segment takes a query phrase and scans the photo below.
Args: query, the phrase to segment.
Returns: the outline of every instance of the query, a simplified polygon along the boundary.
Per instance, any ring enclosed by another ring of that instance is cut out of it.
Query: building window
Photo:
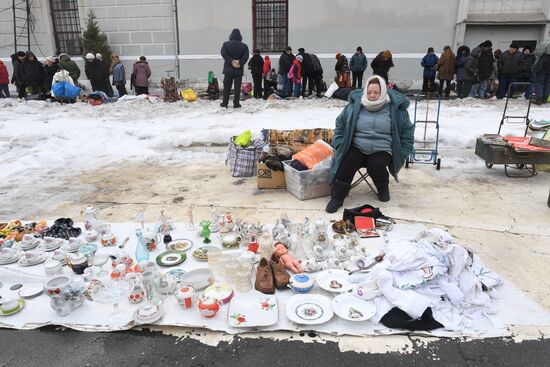
[[[263,52],[282,52],[288,44],[288,0],[253,0],[253,29],[254,49],[259,49]]]
[[[50,0],[50,5],[57,53],[66,53],[70,55],[78,55],[82,54],[82,49],[81,32],[78,8],[78,0]]]

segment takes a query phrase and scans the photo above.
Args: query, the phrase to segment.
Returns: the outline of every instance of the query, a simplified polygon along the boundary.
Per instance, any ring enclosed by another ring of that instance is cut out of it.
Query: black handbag
[[[349,220],[352,223],[354,223],[356,217],[370,217],[376,219],[384,219],[388,220],[391,218],[386,217],[380,210],[380,209],[367,204],[358,207],[349,209],[344,209],[343,216],[343,220],[345,221]]]

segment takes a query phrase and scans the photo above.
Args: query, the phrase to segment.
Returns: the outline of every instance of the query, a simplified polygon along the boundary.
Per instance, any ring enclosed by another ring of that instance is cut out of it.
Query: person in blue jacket
[[[247,45],[242,42],[242,37],[239,29],[235,28],[231,33],[228,41],[225,41],[221,49],[221,55],[224,60],[223,75],[224,73],[223,90],[223,102],[219,105],[224,108],[227,108],[232,85],[234,84],[234,95],[233,104],[234,108],[240,108],[240,98],[243,69],[249,57],[249,50]]]
[[[426,92],[434,90],[434,83],[436,75],[436,67],[439,60],[438,56],[435,53],[433,47],[428,47],[427,54],[423,57],[421,61],[421,65],[424,69],[423,74],[423,78],[422,93],[426,93]]]
[[[334,213],[341,207],[350,190],[353,179],[357,171],[362,167],[366,167],[367,172],[372,179],[378,191],[378,199],[383,202],[390,201],[389,184],[389,172],[397,180],[397,175],[412,150],[414,141],[414,127],[410,120],[408,112],[409,100],[404,95],[391,89],[387,89],[385,79],[375,74],[367,80],[365,90],[355,90],[350,93],[348,104],[336,119],[336,124],[332,144],[335,149],[330,174],[332,184],[331,191],[331,198],[326,207],[327,212]]]

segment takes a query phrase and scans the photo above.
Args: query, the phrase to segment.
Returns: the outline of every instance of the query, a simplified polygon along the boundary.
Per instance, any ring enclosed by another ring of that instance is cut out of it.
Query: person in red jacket
[[[10,98],[9,87],[9,75],[6,67],[2,60],[0,60],[0,98]]]
[[[271,94],[272,94],[270,81],[269,76],[271,69],[271,63],[270,58],[267,54],[264,58],[263,70],[264,90],[264,99],[268,99],[266,98]]]
[[[293,96],[298,98],[301,94],[302,78],[302,68],[301,63],[303,62],[303,58],[301,55],[297,55],[294,60],[288,76],[289,80],[294,83],[294,87]]]

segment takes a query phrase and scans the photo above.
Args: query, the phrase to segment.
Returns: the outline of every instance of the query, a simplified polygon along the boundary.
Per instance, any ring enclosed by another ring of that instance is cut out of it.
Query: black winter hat
[[[519,49],[519,46],[517,42],[512,42],[509,47],[512,48]]]
[[[300,48],[299,47],[298,52],[305,52],[305,49],[304,48]]]
[[[360,46],[358,46],[356,50],[358,52],[363,52],[362,47]]]
[[[254,49],[253,52],[255,54],[260,54],[260,49]]]
[[[533,48],[530,46],[525,46],[523,49],[523,51],[528,50],[531,52],[533,52]]]
[[[487,40],[485,41],[478,46],[481,47],[485,47],[487,48],[492,47],[492,42],[489,40]]]
[[[427,51],[428,53],[433,52],[434,52],[434,48],[433,47],[429,47]]]
[[[25,57],[26,55],[24,51],[18,51],[16,55],[16,56],[21,57]]]
[[[285,51],[292,51],[292,48],[289,46],[288,45],[285,49]]]

